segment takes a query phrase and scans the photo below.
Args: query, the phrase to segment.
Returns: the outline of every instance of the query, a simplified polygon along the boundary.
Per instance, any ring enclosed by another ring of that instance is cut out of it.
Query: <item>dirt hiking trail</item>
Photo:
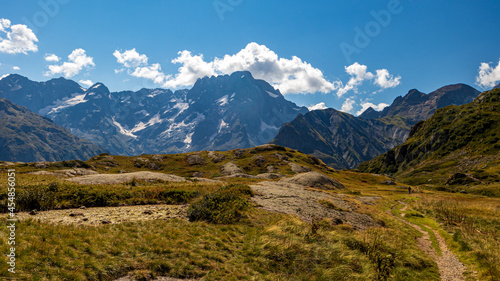
[[[439,255],[433,247],[429,233],[421,228],[421,227],[401,218],[395,217],[399,220],[414,228],[422,234],[422,237],[417,238],[417,244],[420,249],[435,261],[439,270],[441,281],[459,281],[466,280],[464,276],[465,271],[467,270],[464,264],[459,261],[458,257],[449,250],[443,237],[436,230],[432,230],[434,235],[438,241],[438,245],[441,251],[441,255]],[[405,212],[408,206],[405,202],[397,201],[405,206],[400,209],[402,218],[405,218]]]

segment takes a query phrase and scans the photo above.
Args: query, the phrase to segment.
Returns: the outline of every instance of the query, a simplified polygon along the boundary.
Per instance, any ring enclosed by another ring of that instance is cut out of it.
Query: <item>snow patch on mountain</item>
[[[274,98],[278,98],[280,96],[269,91],[266,91],[269,95],[270,96]]]
[[[161,137],[173,138],[180,135],[185,135],[190,133],[193,132],[196,126],[205,119],[205,115],[197,112],[197,116],[191,122],[185,123],[187,119],[188,121],[191,116],[191,115],[181,122],[179,123],[174,123],[172,122],[169,126],[169,128],[160,134],[160,138]],[[171,119],[167,120],[170,121]]]
[[[138,137],[132,133],[131,130],[127,130],[119,123],[115,120],[115,117],[112,117],[112,121],[114,125],[118,128],[120,133],[123,135],[129,136],[135,139]]]
[[[159,114],[157,114],[146,123],[140,122],[139,123],[135,125],[133,129],[128,132],[132,133],[132,134],[143,130],[146,129],[146,128],[163,122],[163,120],[161,119]]]
[[[164,111],[163,114],[169,113],[170,112],[174,109],[178,109],[180,111],[175,114],[175,115],[168,119],[169,122],[174,122],[176,118],[186,110],[189,109],[189,103],[179,102],[178,103],[174,105],[170,110],[170,108]]]
[[[272,126],[268,124],[261,120],[260,130],[263,131],[264,131],[268,129],[275,131],[277,131],[280,129],[275,126]]]
[[[137,112],[136,111],[135,115],[141,114],[145,116],[143,117],[146,117],[150,115],[146,110],[142,110]]]
[[[218,128],[218,133],[219,133],[224,129],[228,128],[229,126],[222,118],[220,121],[219,130]]]
[[[191,146],[192,141],[192,137],[194,133],[194,132],[187,134],[186,137],[183,142],[188,145],[185,147],[188,148]]]
[[[48,114],[48,115],[57,113],[61,111],[63,109],[69,107],[74,106],[78,104],[87,102],[87,100],[85,100],[85,94],[76,94],[76,93],[71,96],[71,98],[66,97],[61,100],[56,100],[53,105],[45,107],[45,108],[39,110],[39,114],[44,115]]]
[[[147,97],[153,98],[156,97],[156,96],[161,94],[164,93],[164,90],[156,89],[152,91]]]
[[[132,96],[127,96],[125,97],[119,102],[124,103],[131,103],[129,101],[131,97]]]
[[[224,95],[224,96],[217,100],[217,103],[220,105],[218,106],[223,106],[227,104],[228,104],[228,95]]]

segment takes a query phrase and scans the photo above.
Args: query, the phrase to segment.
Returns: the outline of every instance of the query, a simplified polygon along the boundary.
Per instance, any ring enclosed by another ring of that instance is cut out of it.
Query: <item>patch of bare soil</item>
[[[365,229],[371,227],[381,226],[368,215],[354,212],[357,207],[356,205],[339,197],[324,192],[308,189],[306,186],[282,180],[278,182],[263,182],[250,186],[257,194],[251,199],[263,209],[270,211],[294,215],[307,222],[312,222],[313,218],[324,218],[331,219],[332,223],[339,224],[343,223],[352,225],[356,229]],[[329,205],[318,203],[321,201],[328,201]]]
[[[127,182],[131,181],[135,178],[137,180],[161,180],[173,182],[182,182],[187,180],[185,178],[174,175],[167,174],[154,172],[144,171],[139,172],[128,173],[118,174],[101,174],[81,176],[68,179],[70,181],[76,182],[80,184],[92,185],[95,184],[115,184]]]
[[[102,207],[79,209],[54,210],[37,212],[37,215],[30,215],[29,213],[23,212],[17,214],[18,220],[35,219],[47,223],[89,225],[95,226],[105,224],[114,224],[119,223],[141,221],[161,219],[172,219],[176,218],[187,219],[187,211],[188,205],[139,205],[137,206]]]
[[[464,264],[459,261],[458,257],[449,250],[443,237],[436,230],[432,230],[438,242],[438,245],[441,251],[441,255],[438,255],[433,247],[429,233],[425,231],[419,226],[405,220],[398,218],[400,220],[422,233],[422,237],[417,238],[417,244],[420,249],[434,260],[438,267],[441,279],[444,281],[458,281],[465,280],[464,273],[467,270]],[[398,201],[405,206],[399,210],[403,212],[407,210],[407,204],[401,201]],[[405,217],[405,213],[401,213],[401,217]]]

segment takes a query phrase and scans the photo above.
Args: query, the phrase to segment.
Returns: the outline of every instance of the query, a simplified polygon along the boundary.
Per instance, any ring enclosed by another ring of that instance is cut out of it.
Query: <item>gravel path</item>
[[[417,238],[417,243],[418,247],[433,259],[436,263],[438,267],[440,275],[442,281],[460,281],[465,280],[464,273],[466,269],[465,265],[459,261],[458,257],[449,250],[443,237],[436,230],[432,230],[438,242],[439,247],[441,251],[441,255],[438,255],[432,245],[429,233],[425,231],[419,226],[405,220],[397,218],[422,233],[422,237]],[[401,201],[398,202],[405,206],[399,210],[403,212],[407,210],[407,204]],[[401,217],[405,217],[405,213],[401,213]]]

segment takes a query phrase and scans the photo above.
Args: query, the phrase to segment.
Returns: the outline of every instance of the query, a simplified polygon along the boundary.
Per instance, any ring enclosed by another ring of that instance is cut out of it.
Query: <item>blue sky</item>
[[[308,106],[320,103],[355,114],[368,105],[390,104],[396,96],[405,94],[413,87],[427,93],[451,83],[465,83],[482,90],[500,81],[500,39],[498,35],[500,30],[500,1],[355,0],[321,1],[210,0],[170,1],[88,1],[70,0],[12,1],[0,0],[0,34],[0,76],[10,73],[18,73],[38,82],[61,76],[83,83],[102,82],[113,91],[156,87],[189,88],[197,76],[228,73],[235,70],[251,70],[255,77],[267,80],[286,94],[286,98],[299,104]],[[480,72],[482,85],[476,84]]]

